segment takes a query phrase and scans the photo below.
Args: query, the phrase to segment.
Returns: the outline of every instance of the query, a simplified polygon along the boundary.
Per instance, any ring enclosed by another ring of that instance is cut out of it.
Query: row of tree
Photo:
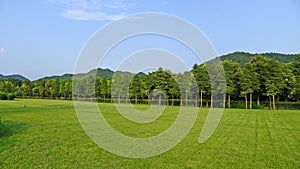
[[[226,93],[227,107],[231,106],[231,100],[240,100],[244,98],[246,107],[251,109],[253,104],[253,99],[256,99],[256,105],[260,105],[261,101],[265,101],[269,100],[270,106],[275,109],[275,100],[296,101],[300,101],[300,57],[296,57],[295,62],[285,63],[281,63],[277,60],[264,57],[260,55],[256,55],[242,67],[238,63],[230,60],[225,60],[221,62],[225,75],[224,79],[220,76],[215,75],[221,73],[215,71],[216,67],[210,67],[209,63],[199,65],[195,64],[192,70],[187,72],[175,74],[170,71],[161,68],[156,71],[146,74],[140,73],[135,75],[130,73],[119,72],[115,72],[113,78],[105,78],[88,76],[66,80],[53,79],[43,80],[39,80],[31,82],[28,80],[22,81],[15,79],[4,79],[0,80],[0,92],[14,93],[18,96],[29,97],[65,98],[70,100],[72,97],[79,98],[95,98],[100,99],[105,102],[108,99],[115,99],[119,102],[124,101],[132,101],[137,103],[143,100],[148,100],[148,104],[155,99],[158,105],[164,103],[174,105],[174,100],[179,100],[181,105],[209,106],[212,94],[219,89],[218,93]],[[225,83],[226,79],[226,86],[222,89],[213,86],[217,83]]]
[[[277,96],[277,100],[293,101],[300,100],[300,57],[296,57],[295,62],[284,64],[274,59],[267,58],[260,55],[255,55],[250,61],[246,63],[243,69],[241,69],[238,63],[230,61],[223,61],[223,66],[225,71],[226,77],[226,83],[227,85],[226,90],[228,98],[227,104],[230,108],[230,97],[233,95],[236,100],[241,96],[245,96],[245,104],[247,109],[247,102],[249,97],[249,104],[251,110],[252,106],[252,102],[253,96],[257,101],[257,105],[261,105],[260,104],[261,99],[265,100],[269,99],[271,108],[275,109],[275,99]]]

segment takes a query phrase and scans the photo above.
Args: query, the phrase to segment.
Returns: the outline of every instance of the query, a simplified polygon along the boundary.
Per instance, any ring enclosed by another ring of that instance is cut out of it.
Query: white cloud
[[[54,0],[52,1],[57,2],[66,6],[69,7],[77,9],[99,9],[103,8],[120,9],[124,9],[129,8],[134,5],[131,3],[124,3],[123,1],[119,0]]]
[[[3,53],[5,50],[5,48],[0,48],[0,53]]]
[[[63,8],[61,15],[66,18],[68,19],[81,20],[98,20],[96,21],[105,20],[116,20],[126,16],[126,11],[132,7],[134,3],[124,3],[124,1],[120,0],[49,0],[52,2],[57,3],[63,6],[64,10]]]
[[[127,15],[123,14],[110,15],[106,13],[100,12],[90,12],[82,10],[67,10],[62,13],[62,14],[65,18],[77,20],[99,20],[97,21],[104,20],[117,20],[125,16]]]

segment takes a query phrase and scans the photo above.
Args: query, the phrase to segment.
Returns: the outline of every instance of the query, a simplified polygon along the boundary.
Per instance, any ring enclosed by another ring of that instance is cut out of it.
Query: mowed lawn
[[[300,110],[254,110],[226,109],[217,130],[209,140],[203,144],[198,143],[200,133],[209,109],[200,109],[196,123],[190,132],[181,143],[169,151],[151,158],[134,159],[117,156],[102,149],[85,134],[79,123],[71,101],[41,100],[24,100],[19,99],[12,101],[0,101],[0,116],[2,116],[2,123],[0,127],[0,168],[190,168],[286,168],[300,168]],[[159,119],[149,124],[138,124],[128,121],[119,114],[112,104],[100,104],[100,108],[108,122],[117,130],[126,135],[138,137],[150,137],[166,130],[175,120],[179,107],[168,107]],[[138,109],[147,110],[148,105],[136,105]]]

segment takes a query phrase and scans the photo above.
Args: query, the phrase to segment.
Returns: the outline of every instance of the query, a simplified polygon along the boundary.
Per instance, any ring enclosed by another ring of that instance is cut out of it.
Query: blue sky
[[[1,22],[0,31],[0,74],[21,74],[32,80],[51,75],[60,75],[73,72],[78,55],[81,49],[92,34],[108,23],[127,15],[144,12],[161,12],[171,14],[182,18],[193,24],[202,31],[216,48],[218,55],[225,54],[236,51],[244,51],[254,53],[272,52],[289,53],[300,53],[300,2],[297,0],[249,0],[242,1],[238,0],[229,0],[225,1],[209,0],[205,1],[199,0],[181,1],[183,0],[139,0],[135,1],[131,0],[90,0],[86,1],[82,0],[34,0],[23,1],[11,0],[0,0],[0,18]],[[102,63],[101,67],[106,68],[115,69],[117,62],[113,60]],[[187,60],[188,66],[192,66],[194,60]]]

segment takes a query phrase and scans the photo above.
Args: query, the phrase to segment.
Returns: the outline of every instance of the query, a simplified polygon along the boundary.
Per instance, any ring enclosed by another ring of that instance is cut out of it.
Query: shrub
[[[7,100],[7,93],[1,92],[0,93],[0,100]]]
[[[16,97],[17,96],[13,93],[9,93],[8,95],[7,93],[7,99],[10,100],[14,100]]]

